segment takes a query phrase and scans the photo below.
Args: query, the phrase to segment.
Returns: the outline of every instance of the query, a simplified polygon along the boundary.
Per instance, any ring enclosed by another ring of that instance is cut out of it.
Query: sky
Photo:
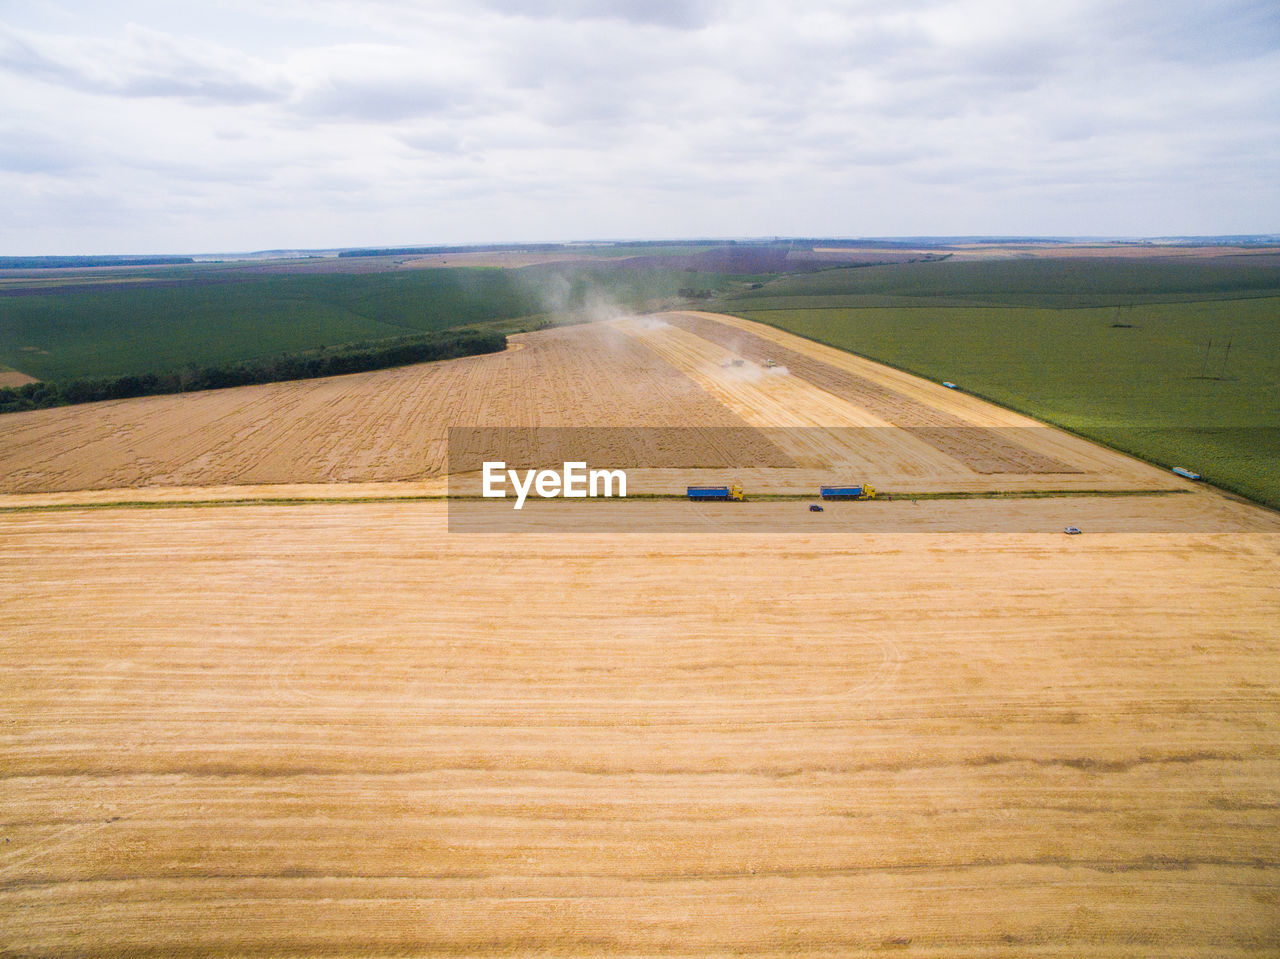
[[[1280,9],[1274,0],[812,0],[794,3],[761,0],[220,0],[216,3],[0,1],[0,254],[199,253],[298,248],[685,237],[1034,235],[1039,236],[1173,236],[1280,232]]]

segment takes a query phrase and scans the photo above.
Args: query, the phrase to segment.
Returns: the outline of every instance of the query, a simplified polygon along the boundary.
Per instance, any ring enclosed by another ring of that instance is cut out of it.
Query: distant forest
[[[507,345],[506,335],[493,331],[447,330],[383,345],[346,347],[312,354],[282,356],[261,362],[188,369],[166,373],[154,373],[60,383],[38,381],[14,388],[0,389],[0,414],[105,400],[199,391],[273,382],[333,376],[504,350]]]
[[[190,264],[195,262],[192,257],[180,256],[106,256],[0,256],[0,269],[51,269],[111,266],[116,267]]]

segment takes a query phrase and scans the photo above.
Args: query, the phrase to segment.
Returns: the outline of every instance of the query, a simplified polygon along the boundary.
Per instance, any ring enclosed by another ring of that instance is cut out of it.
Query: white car
[[[1080,528],[1073,526],[1066,526],[1063,532],[1069,535],[1077,535],[1082,533],[1082,530]]]

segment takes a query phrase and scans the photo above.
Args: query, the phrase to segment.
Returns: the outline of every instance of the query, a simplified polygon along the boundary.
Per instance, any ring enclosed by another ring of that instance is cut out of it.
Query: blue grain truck
[[[730,486],[687,486],[687,496],[689,500],[708,501],[723,501],[732,500],[741,501],[744,497],[743,488],[737,484]]]
[[[876,495],[875,489],[868,484],[858,484],[854,485],[830,486],[820,486],[820,497],[825,500],[853,500],[874,499]]]

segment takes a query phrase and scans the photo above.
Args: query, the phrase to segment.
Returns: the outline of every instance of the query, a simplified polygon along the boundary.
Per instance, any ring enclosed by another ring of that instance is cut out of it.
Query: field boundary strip
[[[398,495],[270,497],[255,497],[216,499],[123,500],[17,504],[0,502],[0,514],[127,509],[205,508],[292,505],[350,505],[483,499],[476,494],[434,494]],[[1064,489],[1056,490],[933,491],[899,493],[880,491],[877,499],[865,501],[861,507],[871,507],[880,502],[901,502],[959,500],[1032,499],[1115,497],[1153,497],[1188,494],[1194,491],[1183,489],[1102,489],[1088,490]],[[687,494],[674,493],[640,493],[600,500],[600,504],[630,501],[687,501]],[[818,500],[817,494],[811,493],[764,493],[748,496],[750,502],[793,502]],[[578,508],[595,501],[589,498],[572,506]]]

